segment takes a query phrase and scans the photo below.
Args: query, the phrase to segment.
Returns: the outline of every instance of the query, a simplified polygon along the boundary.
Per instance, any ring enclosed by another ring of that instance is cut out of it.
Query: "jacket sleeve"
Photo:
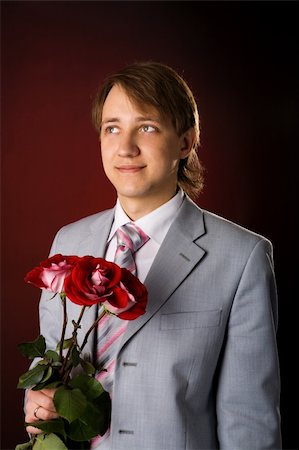
[[[255,246],[250,255],[239,282],[231,309],[226,336],[219,368],[219,373],[217,391],[217,416],[219,445],[220,449],[235,450],[281,449],[279,404],[280,386],[278,360],[276,342],[277,316],[277,300],[272,255],[272,247],[269,241],[261,239]]]
[[[46,340],[46,344],[48,349],[55,349],[60,338],[61,331],[62,327],[63,315],[61,300],[60,302],[58,296],[53,297],[53,293],[43,289],[41,295],[39,306],[39,313],[40,333],[44,336]],[[49,256],[50,257],[57,253],[61,253],[61,251],[58,247],[59,232],[58,232],[52,244]]]

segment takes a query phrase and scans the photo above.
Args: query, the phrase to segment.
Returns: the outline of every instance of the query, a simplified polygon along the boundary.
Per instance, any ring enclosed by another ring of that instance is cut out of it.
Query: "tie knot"
[[[118,228],[116,232],[117,240],[117,246],[123,246],[129,248],[133,254],[147,242],[150,238],[135,224],[131,222]]]

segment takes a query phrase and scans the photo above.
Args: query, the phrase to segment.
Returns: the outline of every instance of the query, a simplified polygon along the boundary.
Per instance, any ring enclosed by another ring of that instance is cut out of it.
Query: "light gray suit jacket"
[[[217,216],[202,210],[187,198],[163,242],[145,281],[149,294],[147,313],[129,324],[118,355],[112,400],[111,437],[101,444],[100,448],[112,450],[201,450],[205,449],[252,450],[281,448],[279,417],[279,374],[276,344],[277,304],[272,258],[272,246],[266,239]],[[107,238],[113,221],[114,210],[109,210],[80,220],[61,229],[54,241],[51,253],[104,256]],[[44,292],[40,305],[41,333],[46,337],[49,347],[55,347],[60,337],[62,317],[59,300],[47,301],[51,294]],[[96,309],[92,306],[86,314],[82,332],[83,336],[94,320]],[[77,319],[80,307],[69,303],[69,321]],[[91,338],[87,352],[93,353]]]

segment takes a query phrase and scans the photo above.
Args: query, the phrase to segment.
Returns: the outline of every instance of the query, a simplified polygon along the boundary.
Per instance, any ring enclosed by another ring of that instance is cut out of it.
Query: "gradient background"
[[[296,43],[298,2],[137,2],[9,1],[2,3],[2,213],[2,334],[1,339],[2,367],[2,437],[1,450],[14,448],[15,444],[26,440],[23,424],[22,404],[23,392],[16,389],[18,377],[27,369],[28,362],[17,350],[18,343],[35,339],[38,333],[38,306],[39,290],[24,284],[23,279],[26,272],[47,256],[54,234],[62,225],[111,206],[115,200],[114,191],[103,175],[98,151],[97,136],[90,123],[91,102],[99,84],[107,74],[135,60],[154,59],[173,66],[187,79],[198,101],[202,125],[202,142],[200,156],[206,169],[206,188],[198,201],[199,205],[266,236],[273,242],[279,295],[280,323],[278,337],[282,382],[282,424],[285,449],[295,448],[295,356],[295,317],[298,275],[294,270],[298,247],[296,237],[298,150],[297,120],[298,116],[297,77],[298,47]]]

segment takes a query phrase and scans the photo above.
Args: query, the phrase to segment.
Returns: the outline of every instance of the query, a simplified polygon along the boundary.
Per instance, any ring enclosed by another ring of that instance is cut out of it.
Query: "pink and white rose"
[[[31,270],[26,276],[25,279],[26,282],[33,284],[38,287],[54,293],[59,293],[63,291],[64,287],[64,283],[67,276],[69,276],[74,266],[78,260],[78,256],[64,256],[60,254],[57,254],[40,263],[40,265]]]

